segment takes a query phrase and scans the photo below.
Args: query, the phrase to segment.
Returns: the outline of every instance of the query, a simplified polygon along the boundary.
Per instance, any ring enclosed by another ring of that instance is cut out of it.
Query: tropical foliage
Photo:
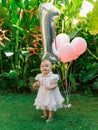
[[[12,87],[15,89],[17,89],[24,86],[26,87],[29,86],[28,82],[30,74],[30,72],[32,68],[29,67],[33,67],[38,65],[36,58],[39,58],[39,56],[37,53],[37,51],[40,55],[41,43],[41,38],[39,24],[38,11],[37,2],[27,1],[23,1],[25,2],[11,0],[8,2],[4,3],[4,0],[1,4],[2,9],[0,22],[1,34],[1,39],[0,43],[1,43],[0,49],[1,53],[0,60],[1,62],[0,67],[1,73],[0,75],[1,87],[6,87],[10,86],[10,88]],[[6,35],[7,35],[7,37],[3,37]],[[36,56],[35,58],[34,56],[35,54]],[[4,15],[5,13],[5,17]],[[5,65],[6,63],[6,67]]]

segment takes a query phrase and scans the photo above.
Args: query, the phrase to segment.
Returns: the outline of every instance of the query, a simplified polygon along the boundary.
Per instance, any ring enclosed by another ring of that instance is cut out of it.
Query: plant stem
[[[87,50],[97,61],[98,59],[98,57],[96,56],[87,48]]]

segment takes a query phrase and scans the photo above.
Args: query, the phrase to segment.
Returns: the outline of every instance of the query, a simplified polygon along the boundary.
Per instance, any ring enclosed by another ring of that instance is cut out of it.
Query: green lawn
[[[58,110],[55,114],[55,118],[52,123],[47,123],[39,117],[43,114],[42,113],[40,110],[36,110],[34,106],[33,107],[34,100],[36,96],[36,93],[31,93],[33,94],[18,94],[0,95],[0,130],[98,130],[98,97],[90,97],[82,96],[77,94],[73,95],[70,95],[70,102],[72,105],[72,107],[70,108],[63,108]]]

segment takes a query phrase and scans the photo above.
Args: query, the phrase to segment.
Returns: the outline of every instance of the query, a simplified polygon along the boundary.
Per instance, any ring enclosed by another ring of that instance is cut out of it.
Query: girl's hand
[[[40,86],[40,82],[36,82],[35,84],[36,86]]]
[[[40,82],[36,82],[33,84],[33,88],[38,87],[40,86]]]
[[[45,87],[45,90],[51,90],[51,88],[47,87]]]

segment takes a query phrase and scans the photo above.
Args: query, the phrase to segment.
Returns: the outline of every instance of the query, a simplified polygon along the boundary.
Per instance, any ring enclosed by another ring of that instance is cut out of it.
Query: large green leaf
[[[17,28],[20,32],[22,34],[27,35],[28,33],[26,30],[14,24],[12,26]]]
[[[21,9],[25,9],[25,7],[24,3],[20,0],[13,0],[16,2],[17,6],[21,8]]]
[[[6,0],[2,0],[2,5],[5,6],[6,6]]]
[[[92,34],[98,34],[98,0],[96,0],[95,4],[94,5],[93,11],[90,19],[89,25],[89,29]]]

